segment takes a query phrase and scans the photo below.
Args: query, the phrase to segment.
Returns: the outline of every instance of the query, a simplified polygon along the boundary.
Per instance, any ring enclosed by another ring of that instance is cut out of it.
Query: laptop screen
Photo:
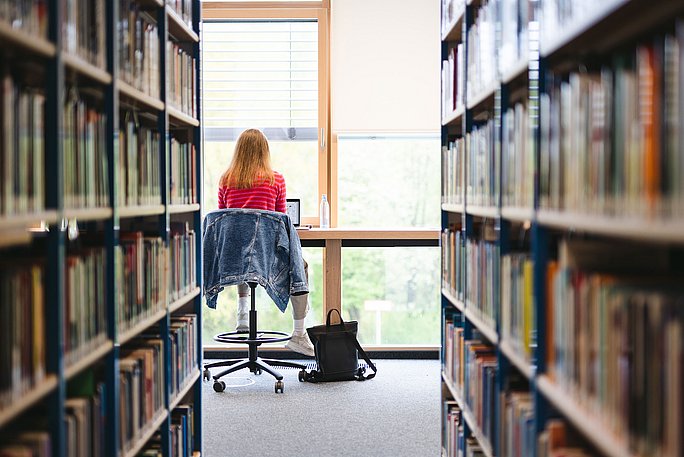
[[[286,202],[287,213],[291,220],[294,226],[297,227],[300,225],[300,199],[287,199]]]

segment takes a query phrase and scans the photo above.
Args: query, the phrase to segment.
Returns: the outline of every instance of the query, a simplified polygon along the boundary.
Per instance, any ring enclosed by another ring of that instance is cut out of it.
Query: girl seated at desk
[[[258,209],[286,213],[286,185],[283,175],[271,168],[269,142],[260,130],[248,129],[241,134],[237,141],[233,158],[228,168],[221,177],[219,182],[218,201],[218,209],[233,208],[241,208]],[[304,328],[304,321],[309,309],[308,294],[297,296],[291,296],[294,323],[292,337],[285,346],[289,349],[310,356],[314,356],[314,348]],[[239,284],[238,288],[237,331],[249,331],[248,313],[250,305],[250,290],[248,284]],[[308,264],[304,262],[305,271],[308,283]]]

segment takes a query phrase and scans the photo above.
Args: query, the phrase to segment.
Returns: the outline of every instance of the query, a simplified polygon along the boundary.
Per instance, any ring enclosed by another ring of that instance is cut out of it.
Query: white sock
[[[304,323],[305,319],[295,319],[293,320],[294,324],[294,328],[293,333],[295,335],[303,335],[304,333]]]
[[[249,296],[243,297],[239,296],[238,299],[238,305],[237,312],[238,316],[244,315],[242,316],[248,315],[249,310],[250,306],[250,298]]]

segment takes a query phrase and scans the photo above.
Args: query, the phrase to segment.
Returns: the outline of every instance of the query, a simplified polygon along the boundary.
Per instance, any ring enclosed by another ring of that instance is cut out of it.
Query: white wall
[[[440,0],[331,0],[331,119],[333,132],[437,132],[440,127]]]

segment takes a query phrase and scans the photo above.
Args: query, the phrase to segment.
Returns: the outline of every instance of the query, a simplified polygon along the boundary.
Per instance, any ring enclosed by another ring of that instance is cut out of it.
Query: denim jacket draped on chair
[[[286,214],[262,210],[248,209],[224,209],[208,213],[203,222],[203,275],[204,293],[209,308],[215,308],[218,294],[227,286],[253,281],[257,282],[263,287],[282,312],[286,310],[290,295],[300,295],[308,292],[300,241],[295,228]]]

